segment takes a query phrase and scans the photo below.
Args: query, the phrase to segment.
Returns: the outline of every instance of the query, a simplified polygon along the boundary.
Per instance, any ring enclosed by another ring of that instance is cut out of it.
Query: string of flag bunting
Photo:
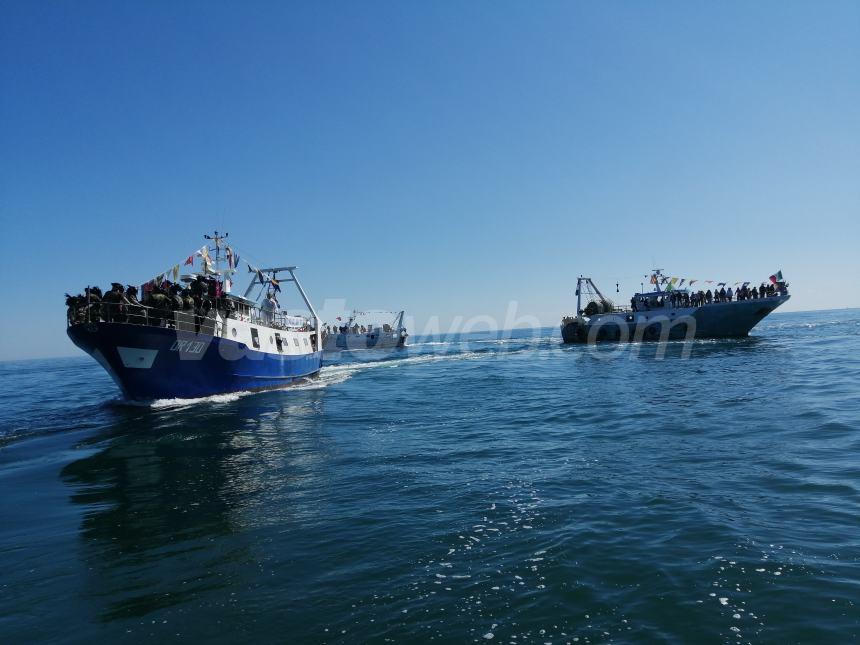
[[[166,280],[176,283],[184,266],[194,266],[199,259],[204,274],[215,274],[219,273],[210,254],[209,246],[205,245],[199,249],[187,256],[184,262],[176,264],[157,275],[144,285],[142,290],[146,291],[148,286],[157,285],[163,285]],[[232,277],[238,269],[241,257],[231,246],[225,246],[225,254],[227,265],[227,270],[219,272],[224,276],[224,288],[226,293],[230,293],[233,285]],[[270,285],[272,289],[272,299],[278,304],[276,293],[281,293],[280,281],[273,275],[267,276],[258,268],[246,261],[246,265],[251,272],[255,273],[261,285]]]
[[[167,280],[176,283],[179,279],[182,267],[187,266],[194,266],[198,257],[204,274],[215,274],[217,271],[207,245],[204,246],[192,253],[181,263],[176,264],[152,278],[147,284],[154,284],[161,285]],[[241,257],[228,245],[225,250],[228,267],[225,273],[225,286],[228,292],[232,285],[231,277],[236,271]]]
[[[716,287],[724,287],[729,286],[729,282],[723,281],[691,279],[675,277],[659,276],[652,274],[650,280],[650,284],[662,286],[665,285],[667,291],[682,287],[686,284],[689,288],[697,283],[711,285],[716,285]],[[769,277],[769,280],[773,285],[783,281],[782,271],[779,270]],[[731,286],[738,287],[744,287],[752,283],[749,281],[737,281]]]

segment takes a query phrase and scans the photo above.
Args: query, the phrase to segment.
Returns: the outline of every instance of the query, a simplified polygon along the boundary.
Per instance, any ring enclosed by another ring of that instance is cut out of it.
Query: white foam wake
[[[280,388],[286,391],[293,390],[318,390],[344,382],[357,373],[370,369],[397,368],[401,366],[447,361],[477,359],[486,355],[476,352],[463,352],[454,354],[412,356],[398,359],[323,366],[318,375]],[[243,397],[270,390],[244,391],[195,398],[173,398],[139,402],[123,400],[117,401],[117,404],[146,407],[156,410],[184,408],[203,404],[212,405],[231,403]]]
[[[234,392],[222,394],[218,394],[205,397],[193,398],[181,398],[159,399],[148,402],[139,403],[141,405],[154,409],[167,409],[180,408],[203,404],[220,404],[231,403],[243,397],[256,393],[251,391]],[[134,406],[136,402],[125,402]]]

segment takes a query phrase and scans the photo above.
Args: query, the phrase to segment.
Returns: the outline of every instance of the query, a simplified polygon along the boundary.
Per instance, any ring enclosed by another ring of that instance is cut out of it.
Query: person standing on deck
[[[272,324],[274,321],[274,317],[277,306],[273,296],[272,292],[267,292],[266,298],[261,305],[261,316],[265,324]]]

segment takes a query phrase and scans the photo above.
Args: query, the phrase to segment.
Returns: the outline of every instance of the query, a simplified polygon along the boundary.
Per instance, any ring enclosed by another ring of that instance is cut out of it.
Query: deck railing
[[[628,306],[613,306],[610,311],[603,311],[598,313],[628,314],[633,313],[639,313],[647,311],[658,311],[666,309],[678,309],[695,307],[692,305],[684,305],[678,306],[674,305],[668,300],[664,300],[663,305],[655,304],[651,305],[647,308],[641,305],[635,310]],[[783,296],[788,295],[788,291],[778,291],[776,293],[757,298],[748,297],[744,299],[740,300],[735,296],[730,300],[720,301],[712,299],[710,302],[703,302],[694,306],[700,307],[718,304],[730,304],[734,303],[760,300],[764,301]]]
[[[258,310],[252,310],[251,315],[240,315],[233,311],[217,310],[214,307],[207,312],[197,312],[187,309],[180,309],[161,308],[139,304],[118,303],[101,301],[82,304],[68,308],[67,325],[86,323],[107,322],[168,328],[186,332],[216,335],[218,324],[216,313],[220,314],[222,321],[233,319],[275,329],[310,330],[308,323],[301,327],[288,323],[288,319],[295,318],[281,314],[262,316]]]

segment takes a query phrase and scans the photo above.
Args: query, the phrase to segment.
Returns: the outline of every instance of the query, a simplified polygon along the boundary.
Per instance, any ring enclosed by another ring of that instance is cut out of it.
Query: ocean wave
[[[178,633],[200,640],[224,634],[223,615],[277,616],[287,606],[309,619],[293,622],[291,636],[297,641],[454,640],[554,643],[641,640],[657,632],[668,642],[690,640],[692,631],[709,641],[814,640],[843,643],[856,633],[857,547],[853,540],[860,493],[858,462],[860,339],[853,323],[785,331],[757,328],[757,339],[696,341],[689,360],[653,361],[660,345],[563,346],[557,336],[470,342],[392,353],[382,360],[346,355],[303,382],[249,400],[250,392],[124,408],[115,386],[98,365],[46,364],[0,380],[0,428],[51,429],[51,434],[0,448],[0,467],[9,526],[0,539],[5,574],[17,593],[9,625],[36,625],[46,640],[61,640],[71,624],[77,634],[164,639]],[[244,635],[264,638],[272,623],[251,621]],[[91,594],[71,572],[88,571],[99,592]],[[67,612],[46,627],[38,617],[54,608]],[[784,322],[813,323],[815,315],[786,316]],[[235,571],[251,547],[255,565]],[[590,360],[616,352],[620,362]],[[814,342],[841,336],[841,345]],[[665,355],[681,355],[679,340]]]

